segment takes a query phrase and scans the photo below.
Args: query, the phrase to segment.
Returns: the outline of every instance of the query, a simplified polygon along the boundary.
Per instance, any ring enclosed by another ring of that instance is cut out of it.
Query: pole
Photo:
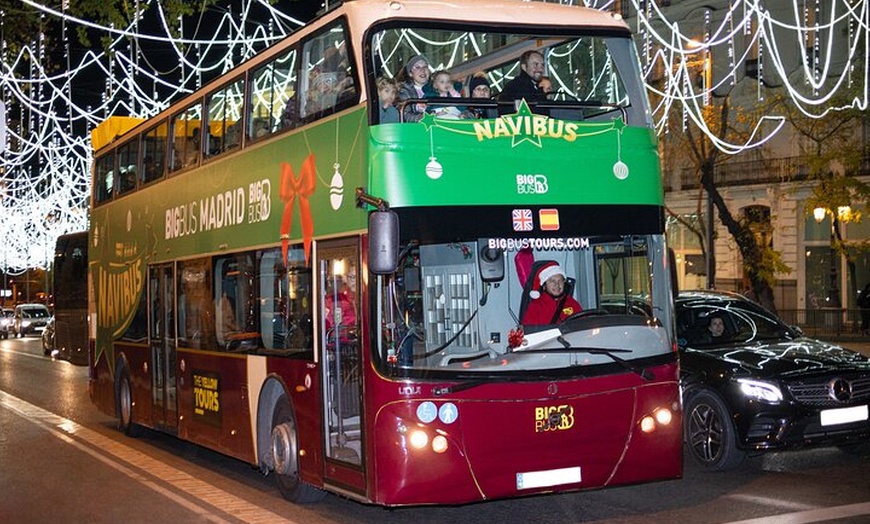
[[[831,211],[831,226],[830,237],[829,260],[829,307],[840,309],[842,305],[840,297],[838,278],[838,273],[839,257],[836,248],[836,237],[837,219],[835,214]]]
[[[707,253],[706,260],[707,289],[715,289],[715,271],[714,222],[713,215],[714,207],[712,197],[708,190],[707,195],[706,232]]]

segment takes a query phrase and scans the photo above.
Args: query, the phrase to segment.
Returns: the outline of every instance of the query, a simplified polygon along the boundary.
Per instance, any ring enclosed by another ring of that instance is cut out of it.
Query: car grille
[[[814,407],[839,407],[847,405],[866,402],[870,397],[870,375],[865,376],[843,377],[834,377],[830,376],[812,380],[787,384],[788,389],[795,401],[801,404]],[[848,384],[851,394],[847,400],[840,400],[834,397],[832,391],[832,384],[837,380],[841,380]]]

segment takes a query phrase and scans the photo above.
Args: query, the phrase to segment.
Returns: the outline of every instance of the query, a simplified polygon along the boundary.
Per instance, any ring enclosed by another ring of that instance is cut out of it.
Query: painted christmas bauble
[[[627,178],[629,174],[629,170],[626,164],[620,160],[615,163],[613,167],[613,173],[616,178],[623,180]]]
[[[341,173],[336,170],[332,178],[330,185],[330,202],[333,209],[337,210],[341,207],[343,200],[343,196],[344,182]]]
[[[427,164],[425,169],[427,176],[434,180],[440,178],[443,173],[443,166],[439,163],[435,157],[430,157],[430,160]]]

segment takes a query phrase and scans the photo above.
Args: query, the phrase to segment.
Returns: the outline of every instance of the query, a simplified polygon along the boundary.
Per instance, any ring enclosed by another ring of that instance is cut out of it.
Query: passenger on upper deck
[[[469,82],[468,87],[470,98],[491,99],[491,90],[485,74],[481,72],[474,75]],[[498,118],[498,112],[496,108],[478,107],[470,106],[463,113],[463,118]]]
[[[424,55],[416,55],[410,58],[405,66],[402,77],[403,81],[399,88],[399,101],[411,99],[424,98],[424,87],[428,84],[430,77],[429,61]],[[405,104],[402,110],[404,121],[417,122],[422,118],[426,108],[425,104]]]
[[[574,299],[566,285],[566,276],[564,271],[557,262],[550,262],[542,267],[536,275],[530,277],[535,279],[533,289],[528,295],[532,298],[520,322],[525,325],[540,325],[560,323],[571,316],[582,311],[581,305]]]
[[[539,80],[537,85],[539,89],[544,96],[548,98],[551,93],[553,93],[552,81],[551,81],[550,77],[546,76],[542,76]]]
[[[544,57],[539,51],[531,50],[523,53],[520,58],[520,66],[521,70],[520,74],[506,84],[504,89],[499,96],[499,101],[516,101],[522,99],[531,102],[546,101],[546,97],[540,90],[537,83],[543,75],[544,71]],[[513,112],[514,108],[508,107],[499,107],[500,114],[504,114]]]
[[[379,123],[395,123],[400,121],[398,110],[394,105],[398,88],[395,81],[391,78],[381,77],[377,81],[377,88],[379,99]]]
[[[456,98],[461,98],[461,94],[453,83],[449,72],[445,70],[439,70],[431,75],[432,79],[431,83],[424,88],[424,92],[427,98],[433,97]],[[429,111],[438,117],[445,118],[460,118],[461,110],[455,106],[436,106],[429,107]]]

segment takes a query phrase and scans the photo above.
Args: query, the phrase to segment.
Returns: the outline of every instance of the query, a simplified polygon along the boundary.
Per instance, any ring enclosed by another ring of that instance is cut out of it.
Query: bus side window
[[[164,175],[165,165],[165,158],[167,138],[167,124],[164,122],[146,132],[142,139],[142,168],[140,172],[141,181],[144,185],[160,178]]]
[[[173,159],[171,166],[172,171],[191,167],[199,163],[201,148],[201,125],[200,105],[196,104],[176,115],[173,119],[172,131]]]
[[[282,260],[281,249],[266,250],[262,252],[259,263],[260,297],[261,308],[260,319],[263,345],[266,349],[289,355],[300,355],[306,352],[313,357],[313,342],[312,297],[311,284],[312,280],[310,267],[305,263],[304,252],[301,245],[292,247],[288,250],[286,266]]]
[[[298,123],[294,113],[296,89],[296,49],[291,49],[253,72],[251,76],[250,95],[251,99],[249,119],[248,138],[255,139],[271,134],[281,129],[295,127]]]
[[[216,345],[215,333],[215,318],[212,310],[211,271],[210,260],[205,258],[182,261],[178,263],[178,287],[177,291],[178,303],[178,334],[180,346],[198,349],[214,349]]]
[[[137,181],[137,167],[139,144],[138,138],[126,143],[118,149],[119,172],[119,181],[118,186],[119,194],[124,194],[135,189]]]
[[[243,352],[254,351],[261,347],[260,336],[260,306],[259,283],[256,267],[253,262],[253,253],[241,253],[215,259],[213,272],[214,288],[215,333],[218,345],[221,349],[232,352]]]
[[[204,148],[207,156],[213,156],[239,147],[241,136],[239,127],[242,115],[244,98],[244,80],[238,80],[207,96],[206,102],[208,123],[207,132],[205,138],[207,142]]]
[[[99,203],[112,199],[115,180],[115,163],[116,155],[114,150],[98,158],[96,162],[96,178],[94,190],[94,197],[96,202]]]
[[[356,90],[351,69],[352,64],[348,57],[343,25],[336,25],[306,42],[303,47],[304,71],[301,102],[302,106],[301,117],[307,118],[314,114],[333,108],[356,97]]]

